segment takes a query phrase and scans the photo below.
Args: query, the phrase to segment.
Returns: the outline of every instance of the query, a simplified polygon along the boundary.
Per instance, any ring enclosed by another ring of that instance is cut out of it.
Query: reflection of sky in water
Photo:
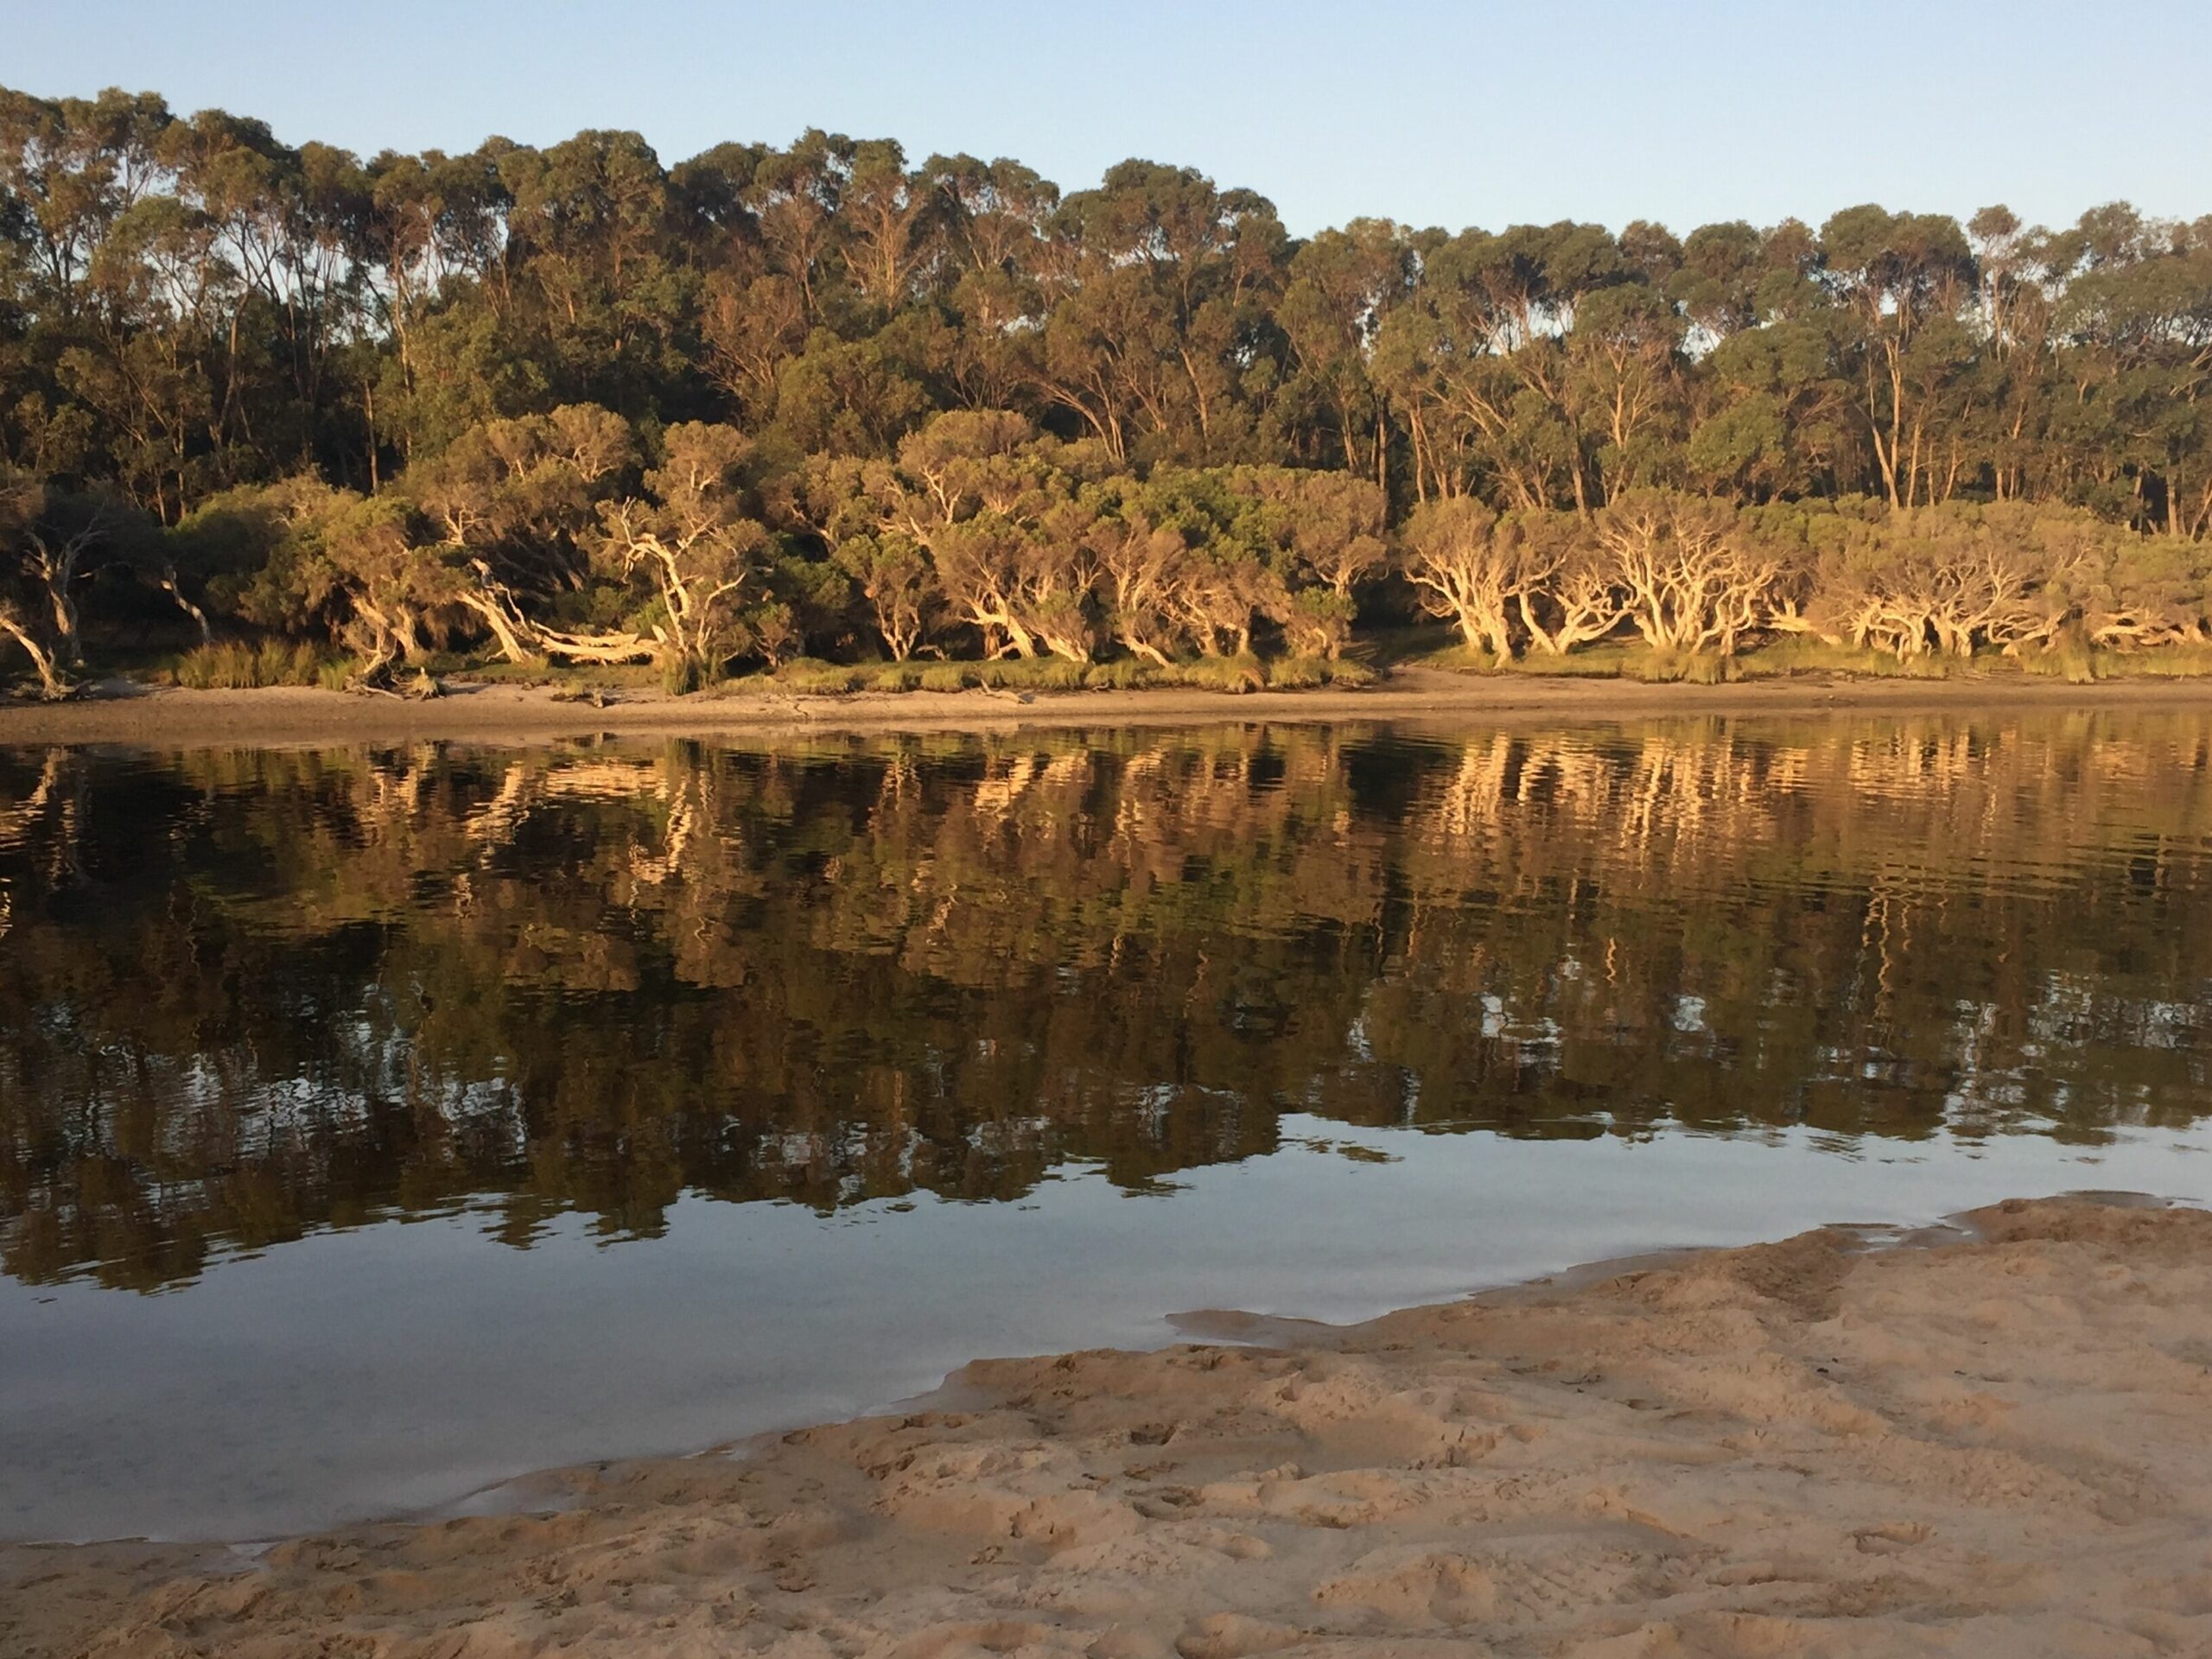
[[[0,752],[0,1535],[246,1535],[451,1502],[475,1485],[565,1461],[678,1450],[890,1402],[976,1355],[1169,1339],[1165,1316],[1207,1305],[1341,1319],[1621,1253],[1776,1236],[1823,1220],[1917,1221],[1999,1198],[2100,1186],[2212,1199],[2212,719],[1746,721],[1408,738],[1356,727],[829,741],[810,753],[699,748],[208,754],[170,760]]]
[[[1276,1155],[1186,1172],[1171,1195],[1129,1197],[1090,1172],[1046,1183],[1021,1205],[864,1205],[824,1219],[795,1205],[681,1202],[659,1240],[605,1245],[565,1221],[530,1252],[499,1249],[467,1217],[390,1224],[303,1241],[225,1268],[185,1294],[124,1297],[79,1283],[44,1291],[0,1281],[0,1536],[253,1535],[450,1502],[516,1472],[604,1457],[691,1450],[753,1432],[851,1414],[925,1390],[970,1357],[1174,1340],[1165,1315],[1212,1306],[1344,1319],[1643,1249],[1772,1238],[1818,1221],[1916,1222],[2000,1198],[2107,1187],[2212,1201],[2212,1156],[2187,1135],[2134,1134],[2091,1152],[2030,1136],[1825,1151],[1811,1134],[1564,1142],[1370,1130],[1294,1118]],[[1384,1154],[1391,1162],[1344,1156],[1346,1146]]]

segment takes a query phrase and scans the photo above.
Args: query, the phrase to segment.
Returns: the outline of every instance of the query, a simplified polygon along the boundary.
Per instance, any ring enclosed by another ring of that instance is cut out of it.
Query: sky
[[[543,145],[588,127],[636,129],[671,163],[725,139],[787,143],[807,127],[899,139],[917,162],[933,151],[1015,156],[1071,190],[1129,155],[1188,166],[1270,197],[1294,234],[1373,215],[1424,226],[1653,218],[1681,232],[1713,219],[1820,219],[1858,201],[1961,216],[2000,200],[2032,222],[2067,223],[2088,207],[2121,198],[2157,216],[2212,213],[2212,120],[2190,84],[2212,55],[2212,0],[1659,0],[1505,6],[1482,0],[1309,0],[896,4],[874,0],[631,0],[620,5],[571,0],[386,0],[374,7],[276,0],[0,0],[0,84],[44,95],[86,94],[110,85],[162,92],[180,112],[213,105],[266,119],[286,142],[319,138],[367,155],[383,148],[467,149],[490,133]]]

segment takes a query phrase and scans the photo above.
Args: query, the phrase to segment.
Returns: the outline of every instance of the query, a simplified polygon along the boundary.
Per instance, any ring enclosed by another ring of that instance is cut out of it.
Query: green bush
[[[1092,664],[1085,671],[1084,683],[1087,688],[1114,690],[1131,690],[1158,683],[1160,672],[1152,664],[1132,658],[1121,658],[1110,662]]]
[[[2047,645],[2028,647],[2018,653],[2019,666],[2027,673],[2061,678],[2072,684],[2093,683],[2099,677],[2095,652],[2080,628],[2069,627]]]
[[[1245,652],[1230,658],[1203,658],[1179,665],[1179,676],[1184,683],[1200,688],[1242,693],[1264,690],[1268,683],[1265,667],[1255,654]]]
[[[773,676],[777,683],[795,692],[817,695],[839,695],[856,690],[866,681],[867,670],[809,658],[798,658],[785,664]]]
[[[969,683],[968,666],[957,663],[947,662],[930,664],[920,671],[917,683],[919,690],[933,692],[957,692],[965,689]]]
[[[1027,658],[1001,658],[957,664],[963,676],[963,685],[1007,690],[1071,690],[1082,687],[1089,664],[1055,657]]]
[[[705,689],[715,677],[705,662],[688,653],[671,652],[660,664],[663,690],[671,696],[685,696]]]
[[[1058,658],[1038,661],[1030,683],[1040,690],[1075,690],[1084,686],[1088,664]]]
[[[1296,690],[1317,688],[1329,683],[1331,677],[1329,660],[1317,655],[1295,655],[1275,659],[1266,665],[1266,677],[1268,685],[1273,689]]]
[[[2212,644],[2181,643],[2130,652],[2095,649],[2092,658],[2099,678],[2186,677],[2212,677]]]
[[[1733,681],[1740,676],[1736,658],[1714,653],[1682,651],[1672,648],[1649,648],[1629,664],[1629,671],[1635,678],[1649,683],[1677,683],[1709,685]]]
[[[232,641],[200,646],[177,659],[168,673],[174,684],[196,690],[240,690],[278,686],[327,684],[327,671],[335,666],[350,674],[352,664],[325,647],[306,642],[266,639],[252,642]]]
[[[1902,659],[1890,652],[1826,640],[1811,634],[1789,633],[1772,638],[1740,659],[1745,677],[1756,678],[1803,674],[1846,675],[1872,677],[1948,678],[1954,659],[1933,653]]]
[[[1511,659],[1501,659],[1484,651],[1461,642],[1456,643],[1427,654],[1407,658],[1409,664],[1462,673],[1485,674],[1497,672],[1513,667]]]
[[[1378,671],[1365,663],[1351,658],[1338,658],[1327,664],[1326,679],[1330,684],[1344,689],[1359,689],[1375,684],[1380,677]]]

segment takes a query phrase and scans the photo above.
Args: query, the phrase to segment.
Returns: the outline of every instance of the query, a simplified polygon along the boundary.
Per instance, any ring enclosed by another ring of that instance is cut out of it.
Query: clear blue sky
[[[1492,5],[1409,0],[957,3],[501,0],[389,0],[376,5],[263,0],[0,0],[0,82],[41,93],[88,92],[111,84],[162,91],[181,111],[214,105],[266,118],[288,142],[315,137],[357,149],[471,147],[488,133],[549,143],[586,126],[636,128],[671,162],[725,138],[786,142],[808,125],[902,141],[915,161],[937,149],[1015,156],[1071,189],[1131,154],[1189,165],[1268,194],[1299,233],[1364,213],[1445,226],[1650,216],[1681,230],[1713,218],[1811,219],[1858,201],[1961,214],[2001,200],[2033,221],[2069,222],[2084,207],[2122,196],[2153,214],[2212,213],[2212,124],[2200,84],[2212,50],[2212,0],[1857,0]]]

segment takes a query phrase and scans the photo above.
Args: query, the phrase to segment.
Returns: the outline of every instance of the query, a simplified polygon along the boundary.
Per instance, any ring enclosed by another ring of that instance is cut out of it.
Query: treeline
[[[0,628],[57,693],[84,656],[82,613],[217,637],[330,642],[367,674],[456,645],[525,660],[655,660],[687,688],[749,662],[1034,655],[1149,664],[1275,652],[1331,660],[1358,626],[1428,608],[1488,653],[1549,652],[1631,632],[1667,650],[1719,655],[1783,631],[1916,654],[2086,640],[2132,648],[2212,637],[2212,220],[2158,222],[2116,203],[2053,232],[1993,207],[1967,222],[1862,206],[1808,225],[1416,230],[1376,219],[1293,239],[1262,196],[1136,160],[1070,194],[1011,160],[907,159],[895,143],[810,132],[788,149],[728,143],[668,168],[635,133],[592,131],[542,150],[494,139],[463,156],[287,146],[259,122],[112,91],[89,100],[0,92]]]

